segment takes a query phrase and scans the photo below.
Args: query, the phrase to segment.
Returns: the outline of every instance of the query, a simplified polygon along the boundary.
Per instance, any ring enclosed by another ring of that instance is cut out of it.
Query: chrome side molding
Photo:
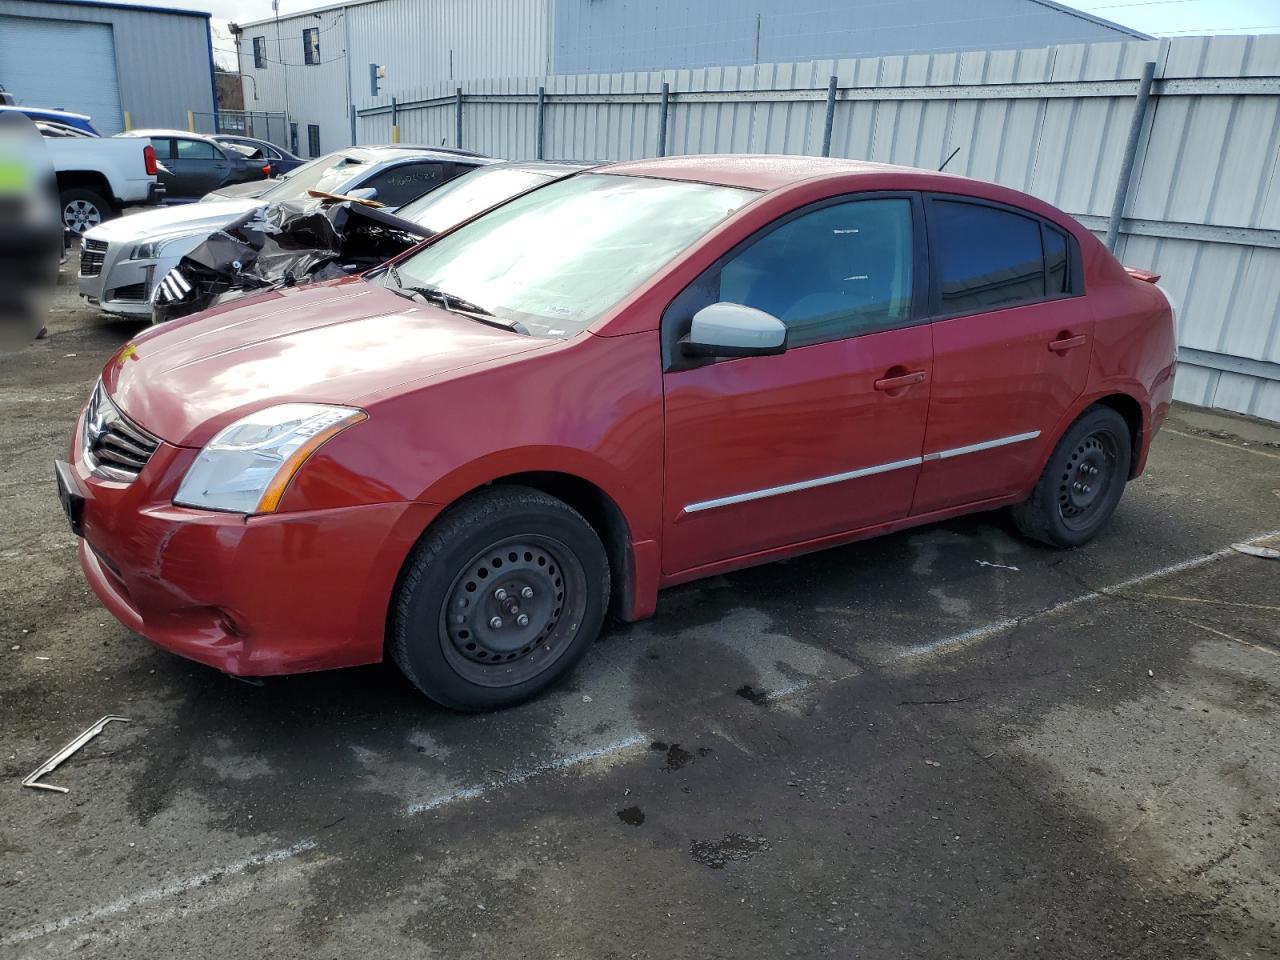
[[[685,506],[682,513],[690,514],[824,486],[921,465],[926,462],[942,460],[1031,440],[1040,436],[1041,430],[1031,431],[931,453],[925,455],[821,477],[693,503]]]

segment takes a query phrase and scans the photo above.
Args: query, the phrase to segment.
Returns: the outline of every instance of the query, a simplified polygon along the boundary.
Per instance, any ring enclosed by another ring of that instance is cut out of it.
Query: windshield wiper
[[[490,311],[468,300],[446,292],[437,287],[404,284],[396,267],[392,264],[386,271],[396,286],[392,290],[406,296],[442,306],[446,310],[464,315],[483,323],[525,335],[532,335],[527,327],[518,321],[499,318]]]

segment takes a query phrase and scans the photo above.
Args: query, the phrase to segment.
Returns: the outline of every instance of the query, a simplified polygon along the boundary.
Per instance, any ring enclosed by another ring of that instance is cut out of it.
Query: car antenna
[[[961,149],[958,145],[947,158],[946,158],[938,169],[938,172],[942,172],[945,168]]]

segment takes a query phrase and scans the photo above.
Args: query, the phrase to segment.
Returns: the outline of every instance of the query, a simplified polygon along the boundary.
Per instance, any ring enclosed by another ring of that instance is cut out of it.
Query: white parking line
[[[7,947],[64,931],[87,922],[95,921],[136,909],[204,886],[212,882],[239,875],[252,868],[277,863],[294,857],[315,847],[315,841],[307,839],[288,847],[246,857],[229,864],[209,870],[197,875],[173,881],[80,913],[70,915],[48,922],[27,927],[0,939],[0,947]]]
[[[500,778],[478,785],[443,792],[411,803],[404,812],[410,816],[440,808],[460,800],[475,799],[492,791],[524,783],[540,775],[568,769],[605,759],[614,759],[639,746],[650,742],[648,738],[636,733],[602,746],[566,756],[553,758],[529,767],[519,768]]]
[[[1070,608],[1118,594],[1148,582],[1188,570],[1197,568],[1233,555],[1235,551],[1229,546],[1208,554],[1175,563],[1123,581],[1101,587],[1060,602],[1044,609],[1019,617],[1004,618],[957,634],[909,647],[897,652],[890,660],[896,662],[952,652],[1005,632],[1019,625],[1047,618]],[[1280,535],[1280,531],[1271,531],[1240,542],[1254,544]]]
[[[1178,436],[1198,440],[1203,442],[1225,447],[1242,452],[1250,453],[1273,459],[1280,459],[1280,454],[1250,446],[1220,440],[1165,427],[1162,431]]]

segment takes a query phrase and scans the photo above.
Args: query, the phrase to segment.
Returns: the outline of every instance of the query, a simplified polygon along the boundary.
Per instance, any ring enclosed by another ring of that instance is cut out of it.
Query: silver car
[[[278,201],[306,198],[308,191],[375,198],[392,210],[479,166],[498,162],[490,158],[419,148],[374,146],[347,148],[300,167],[257,198],[216,200],[131,214],[93,228],[81,237],[80,295],[109,313],[149,318],[156,284],[189,252],[215,232],[250,211]]]

